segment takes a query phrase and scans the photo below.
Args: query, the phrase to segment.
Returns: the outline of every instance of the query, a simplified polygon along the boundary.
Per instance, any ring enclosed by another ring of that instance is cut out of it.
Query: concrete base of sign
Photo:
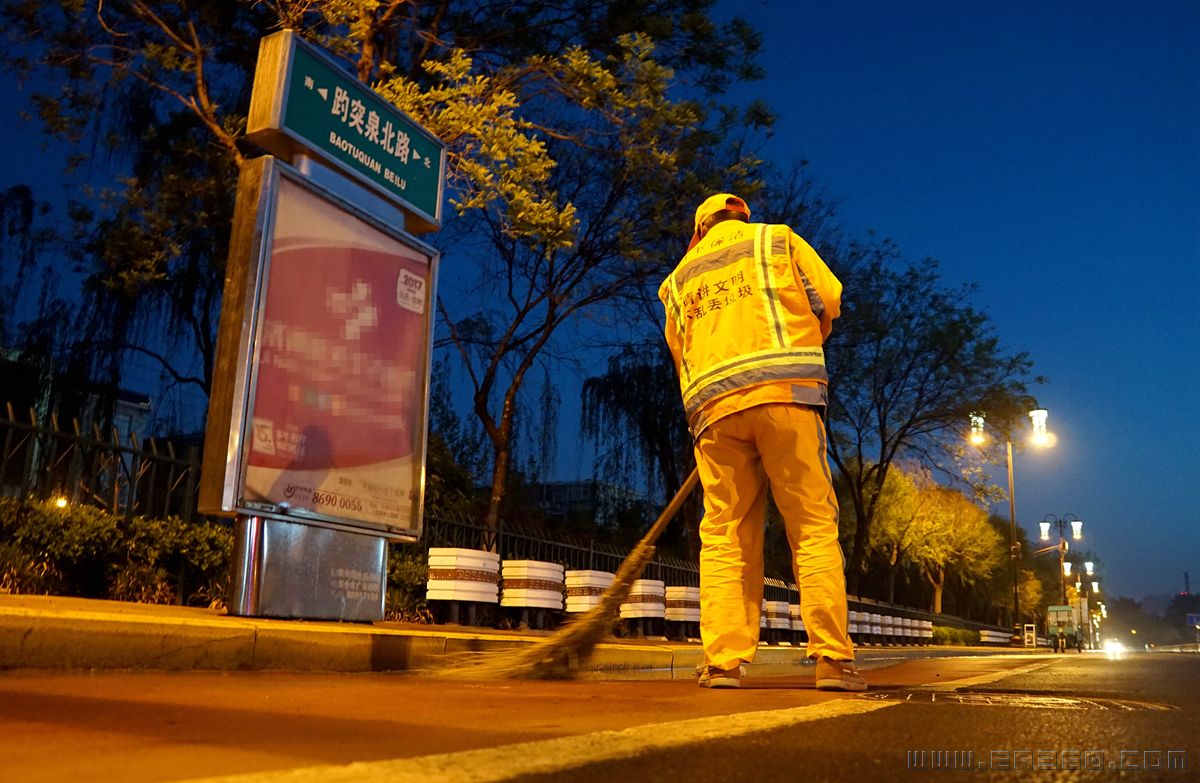
[[[276,518],[238,515],[235,524],[235,557],[228,614],[240,616],[369,622],[382,620],[386,585],[386,538]]]

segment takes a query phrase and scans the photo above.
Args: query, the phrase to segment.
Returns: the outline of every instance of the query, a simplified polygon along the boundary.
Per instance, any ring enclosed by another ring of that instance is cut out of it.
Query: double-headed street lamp
[[[1020,608],[1019,585],[1019,568],[1020,550],[1015,513],[1015,501],[1012,437],[1006,437],[1006,451],[1008,496],[1010,511],[1010,553],[1013,587],[1013,622],[1020,636],[1022,622]],[[1053,436],[1047,430],[1048,411],[1039,408],[1029,412],[1033,431],[1030,439],[1033,445],[1041,447],[1053,445]],[[969,417],[971,430],[969,439],[972,444],[980,447],[988,440],[985,431],[985,413],[971,413]]]
[[[1065,533],[1065,529],[1069,526],[1071,531],[1071,539],[1079,541],[1083,538],[1082,529],[1084,523],[1072,514],[1067,514],[1060,518],[1050,513],[1039,524],[1041,541],[1050,541],[1050,528],[1056,525],[1059,537],[1059,544],[1043,548],[1038,553],[1051,551],[1056,548],[1059,552],[1060,571],[1060,578],[1062,590],[1062,601],[1065,606],[1067,602],[1066,585],[1066,577],[1070,576],[1072,566],[1070,562],[1065,559],[1069,547]]]

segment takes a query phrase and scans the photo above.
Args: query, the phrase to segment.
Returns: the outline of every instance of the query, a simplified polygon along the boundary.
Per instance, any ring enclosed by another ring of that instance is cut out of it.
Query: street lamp
[[[1071,530],[1071,539],[1080,541],[1083,537],[1082,530],[1083,522],[1072,514],[1067,514],[1060,518],[1050,513],[1039,524],[1041,541],[1050,541],[1050,530],[1052,526],[1057,527],[1060,543],[1038,550],[1037,554],[1057,549],[1059,553],[1061,589],[1063,606],[1067,604],[1066,585],[1066,578],[1071,572],[1071,562],[1064,559],[1069,548],[1064,530],[1069,526]]]
[[[1098,628],[1099,622],[1093,623],[1091,603],[1091,596],[1100,593],[1099,580],[1082,580],[1077,578],[1075,585],[1077,592],[1077,602],[1079,606],[1079,614],[1084,625],[1083,629],[1089,650],[1096,646],[1094,628]],[[1085,564],[1085,568],[1089,577],[1092,572],[1092,565],[1090,561]]]
[[[1022,625],[1019,592],[1019,567],[1020,551],[1015,514],[1015,501],[1012,437],[1006,437],[1006,454],[1008,494],[1010,513],[1010,552],[1013,586],[1013,620],[1018,636],[1021,635]],[[1039,408],[1029,412],[1033,430],[1031,441],[1035,446],[1041,447],[1054,445],[1053,436],[1046,428],[1048,414],[1046,410]],[[978,412],[969,413],[970,429],[969,441],[974,445],[981,446],[988,440],[985,430],[985,414]]]

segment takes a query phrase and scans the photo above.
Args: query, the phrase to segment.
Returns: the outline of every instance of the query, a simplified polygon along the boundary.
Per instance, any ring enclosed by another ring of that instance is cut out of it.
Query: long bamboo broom
[[[588,660],[598,642],[609,632],[618,615],[619,607],[629,595],[634,584],[654,554],[656,542],[668,524],[677,513],[699,480],[698,470],[694,467],[686,480],[659,517],[619,567],[612,584],[601,597],[600,602],[586,613],[573,619],[550,636],[530,646],[502,652],[477,654],[472,660],[463,661],[444,670],[440,674],[457,678],[486,679],[544,679],[569,677]]]

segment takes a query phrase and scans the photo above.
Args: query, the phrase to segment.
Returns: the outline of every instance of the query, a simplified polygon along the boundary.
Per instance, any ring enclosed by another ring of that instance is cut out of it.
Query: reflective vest
[[[678,370],[684,406],[693,437],[715,419],[705,411],[722,408],[720,399],[742,392],[745,399],[721,410],[722,416],[740,407],[778,401],[823,404],[827,379],[822,344],[831,319],[839,315],[841,286],[816,253],[786,226],[727,221],[714,227],[683,259],[661,285],[658,293],[666,311],[666,337]]]

